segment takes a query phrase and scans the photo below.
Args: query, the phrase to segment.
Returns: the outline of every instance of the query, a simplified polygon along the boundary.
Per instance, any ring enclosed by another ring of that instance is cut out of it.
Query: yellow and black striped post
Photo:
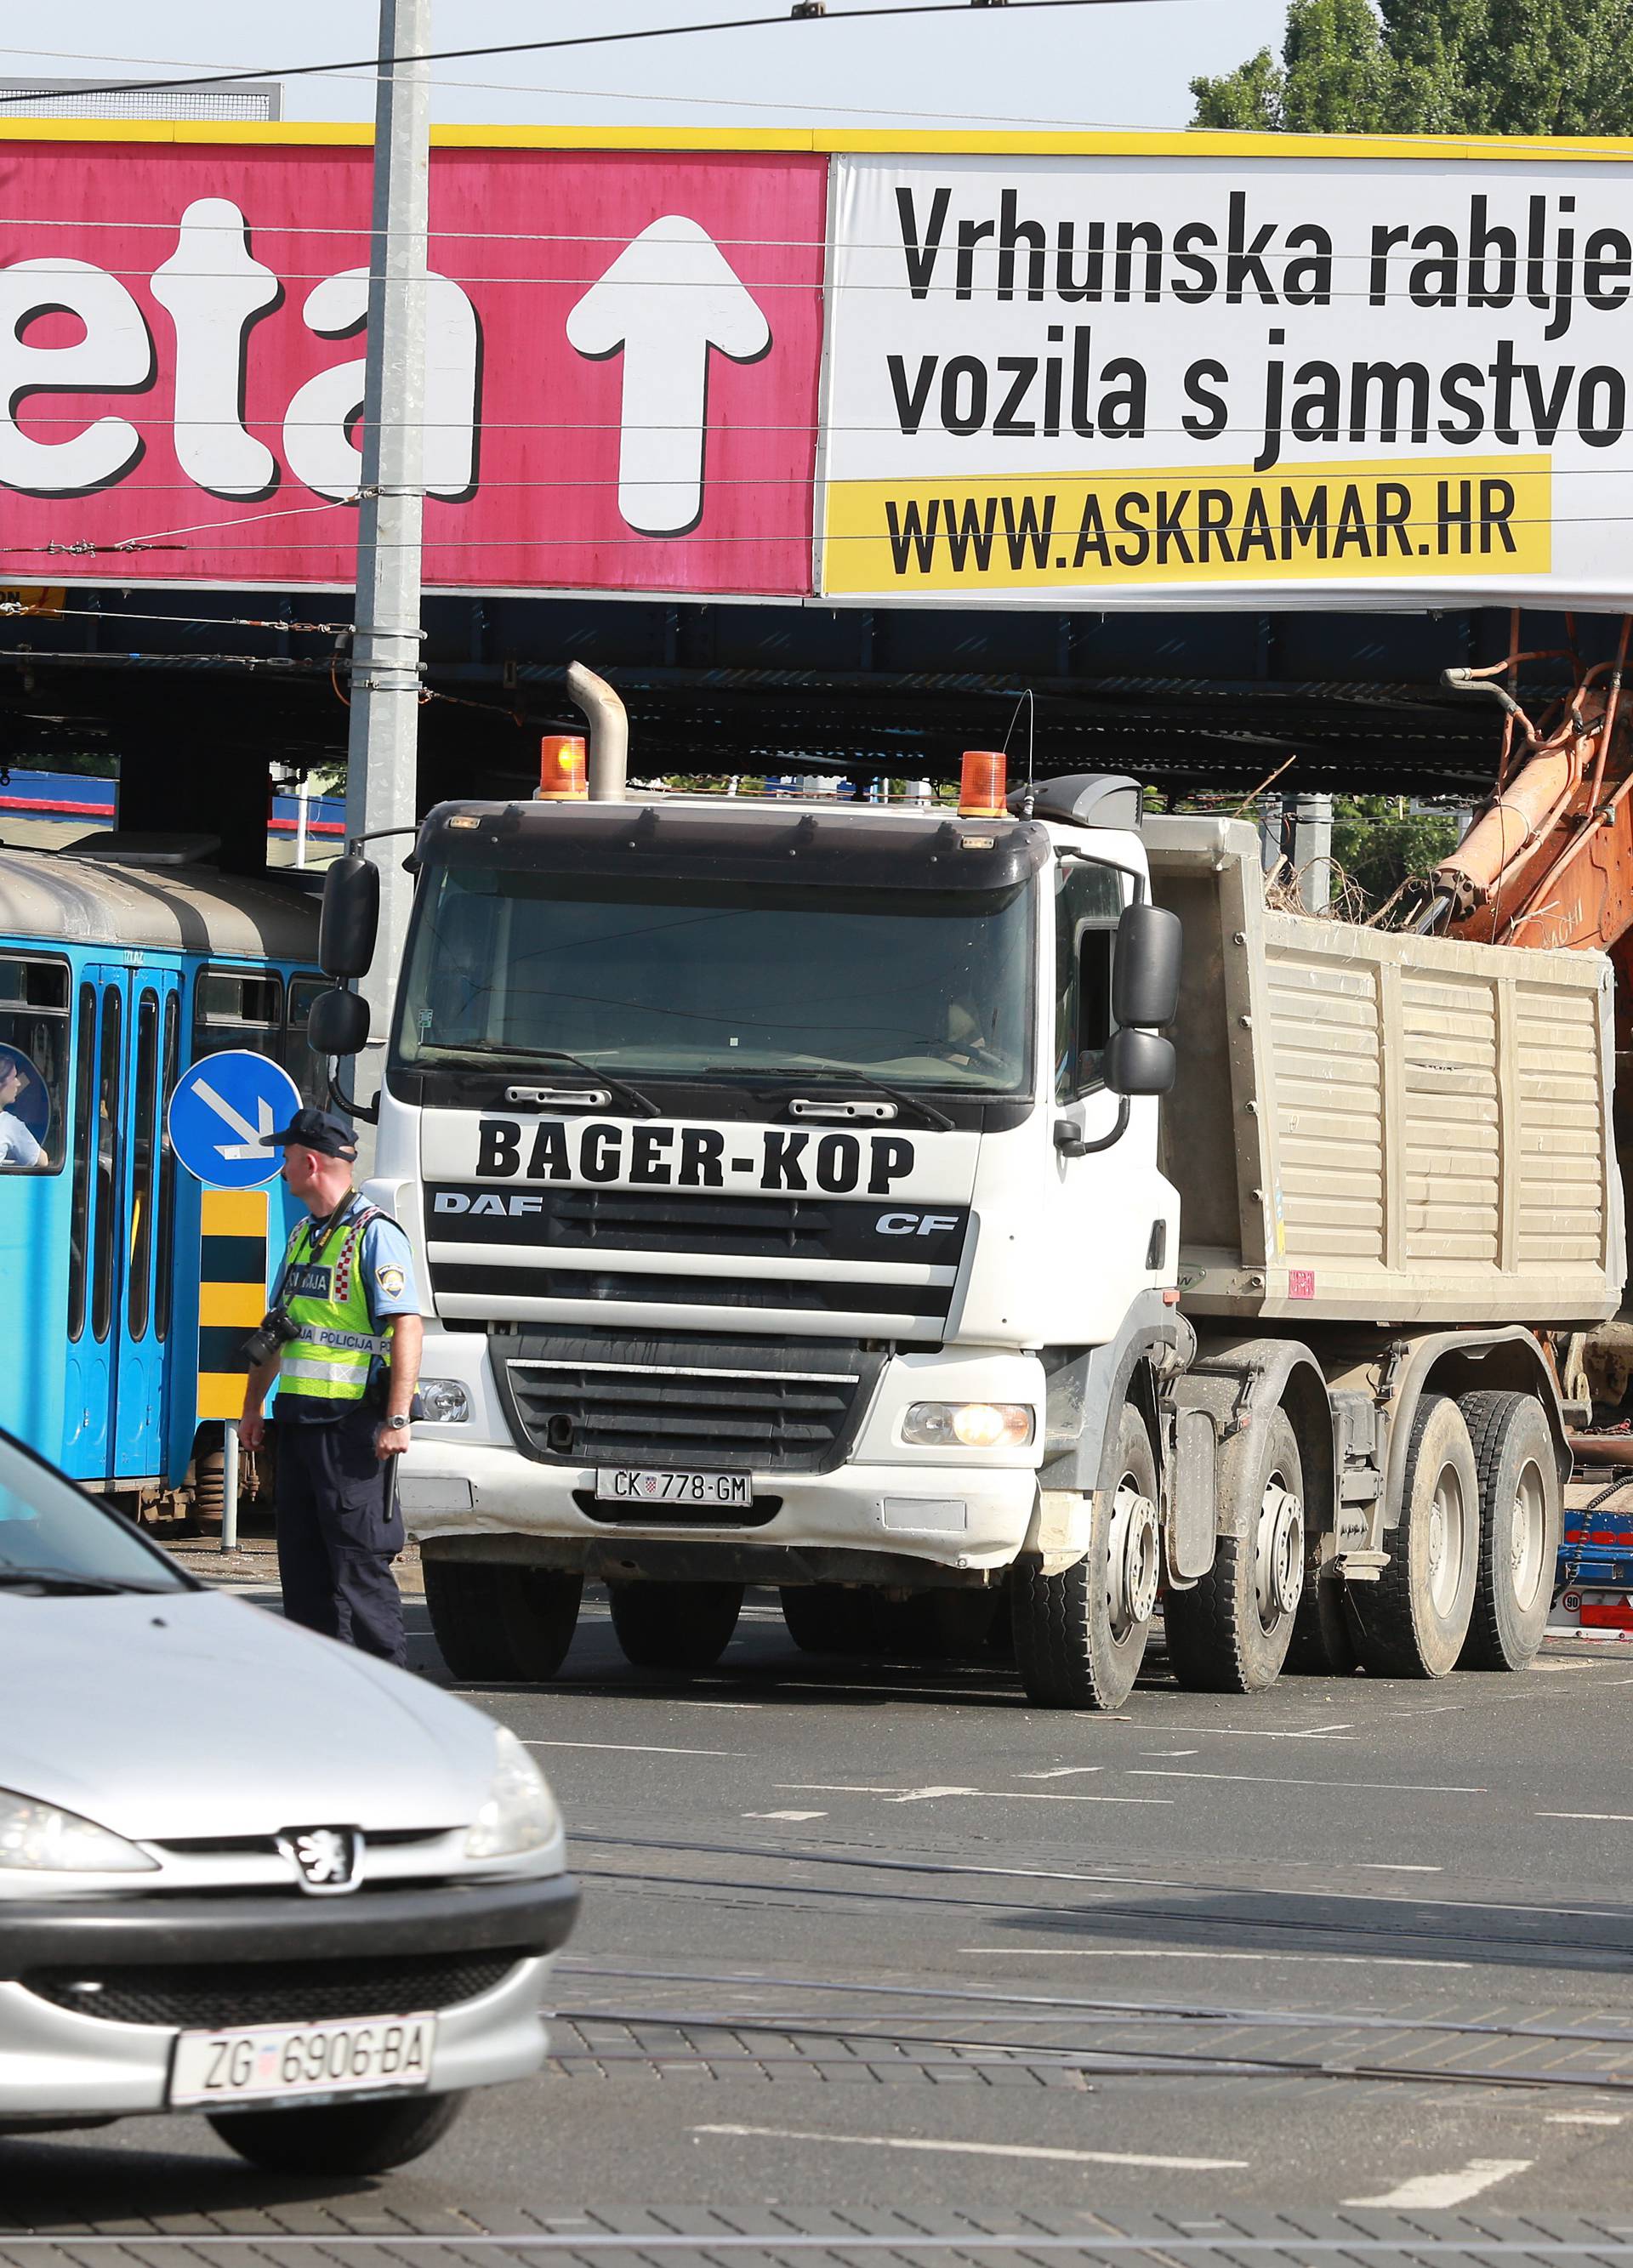
[[[241,1414],[248,1366],[241,1343],[261,1321],[266,1309],[268,1282],[268,1196],[265,1188],[240,1190],[205,1188],[201,1191],[201,1242],[197,1419],[237,1420]]]

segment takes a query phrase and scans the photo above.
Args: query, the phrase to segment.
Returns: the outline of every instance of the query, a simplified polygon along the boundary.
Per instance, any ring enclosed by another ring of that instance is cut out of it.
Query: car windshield
[[[15,1444],[0,1436],[0,1590],[7,1594],[31,1587],[172,1592],[191,1587],[186,1577],[116,1513],[98,1505]]]
[[[898,1086],[1002,1094],[1022,1090],[1030,1072],[1030,900],[1024,884],[990,895],[681,883],[629,885],[509,871],[450,866],[430,874],[419,908],[399,1029],[398,1061],[410,1065],[559,1051],[631,1078],[784,1075],[793,1069],[831,1079],[848,1068]]]

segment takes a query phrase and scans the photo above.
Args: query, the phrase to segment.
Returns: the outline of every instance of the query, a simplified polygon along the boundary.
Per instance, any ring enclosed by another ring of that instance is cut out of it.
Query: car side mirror
[[[1122,1097],[1158,1096],[1171,1093],[1177,1080],[1178,1057],[1172,1042],[1157,1033],[1122,1025],[1110,1037],[1104,1053],[1103,1075],[1106,1088]]]
[[[1138,901],[1125,907],[1119,921],[1112,979],[1112,1017],[1118,1027],[1161,1027],[1172,1022],[1178,1012],[1184,949],[1183,927],[1174,912]],[[1164,1091],[1142,1088],[1129,1092]]]
[[[369,1004],[360,995],[337,988],[321,993],[312,1004],[307,1027],[307,1046],[321,1057],[349,1057],[357,1055],[367,1042],[371,1021]]]
[[[379,869],[372,861],[355,852],[347,854],[329,866],[325,879],[320,926],[319,959],[325,974],[340,982],[362,976],[370,968],[377,939],[381,887]]]

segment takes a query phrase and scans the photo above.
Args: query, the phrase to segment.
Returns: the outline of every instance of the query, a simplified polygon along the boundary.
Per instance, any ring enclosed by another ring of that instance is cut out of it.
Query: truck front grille
[[[878,1375],[883,1357],[846,1341],[728,1341],[688,1335],[655,1338],[590,1330],[574,1333],[521,1332],[492,1335],[490,1346],[513,1436],[526,1454],[552,1464],[741,1471],[821,1472],[841,1462]]]
[[[437,1314],[443,1322],[589,1326],[597,1305],[664,1309],[660,1328],[682,1322],[673,1309],[716,1314],[728,1331],[735,1315],[765,1315],[768,1334],[791,1327],[804,1333],[938,1341],[945,1333],[970,1219],[964,1206],[905,1211],[890,1201],[541,1187],[499,1189],[478,1183],[432,1182],[425,1191],[430,1283]]]

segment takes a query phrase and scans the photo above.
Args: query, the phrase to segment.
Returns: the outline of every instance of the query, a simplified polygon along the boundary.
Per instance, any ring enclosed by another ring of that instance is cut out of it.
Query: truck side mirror
[[[1184,946],[1183,927],[1174,912],[1137,901],[1124,908],[1119,922],[1112,980],[1112,1015],[1118,1027],[1161,1027],[1173,1021],[1178,1012]],[[1141,1087],[1127,1092],[1162,1092]]]
[[[378,932],[381,876],[374,863],[357,853],[349,853],[330,865],[325,879],[320,926],[319,960],[325,973],[340,983],[366,975],[372,962]],[[351,1049],[329,1052],[352,1053]]]
[[[1113,1032],[1105,1048],[1103,1067],[1104,1082],[1110,1091],[1122,1097],[1164,1095],[1172,1090],[1177,1079],[1177,1054],[1172,1042],[1159,1034],[1125,1025]]]
[[[307,1044],[313,1052],[322,1057],[350,1057],[358,1054],[367,1042],[371,1020],[369,1005],[360,995],[338,988],[321,993],[312,1004],[307,1027]]]

